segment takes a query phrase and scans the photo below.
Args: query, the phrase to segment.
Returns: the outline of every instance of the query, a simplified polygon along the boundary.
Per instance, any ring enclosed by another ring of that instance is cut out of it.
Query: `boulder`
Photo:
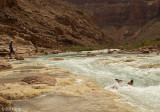
[[[17,60],[23,60],[25,59],[21,56],[16,55],[15,58]]]
[[[113,54],[113,51],[109,50],[108,49],[108,54]]]
[[[114,50],[110,51],[112,50],[108,50],[108,54],[118,54],[119,52],[120,51]]]
[[[55,86],[56,80],[54,77],[50,76],[29,76],[27,77],[23,78],[25,79],[20,80],[29,84],[46,84],[50,86]]]
[[[6,62],[0,61],[0,71],[5,70],[7,70],[12,69],[12,65],[11,64]]]
[[[52,53],[53,54],[64,53],[60,50],[53,50]],[[58,46],[57,45],[57,47],[58,47]]]
[[[0,112],[13,112],[13,104],[9,101],[1,97],[0,98]]]
[[[142,50],[142,53],[145,54],[149,54],[149,50]]]
[[[159,54],[158,50],[157,52],[150,52],[151,55],[159,55]]]
[[[88,53],[87,54],[88,57],[92,56],[96,56],[96,54]]]
[[[65,60],[63,59],[65,58],[57,57],[53,57],[55,58],[51,58],[50,60],[55,61]]]

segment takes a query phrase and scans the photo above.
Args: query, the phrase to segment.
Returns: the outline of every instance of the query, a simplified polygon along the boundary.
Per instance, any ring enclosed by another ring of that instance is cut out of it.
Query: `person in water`
[[[126,84],[130,85],[133,85],[134,81],[132,79],[131,81]]]
[[[122,80],[116,79],[115,79],[118,83],[118,84],[122,83]]]
[[[13,48],[13,40],[12,40],[9,45],[10,54],[9,52],[10,59],[12,59],[12,54],[16,55],[15,54],[15,52]]]
[[[121,85],[122,87],[122,80],[116,79],[114,80],[118,83],[116,83],[110,87],[113,89],[118,89]]]

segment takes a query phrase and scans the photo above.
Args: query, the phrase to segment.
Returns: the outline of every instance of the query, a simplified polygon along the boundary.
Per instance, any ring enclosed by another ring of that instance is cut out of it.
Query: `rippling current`
[[[93,79],[94,80],[101,86],[106,89],[108,89],[123,96],[125,101],[131,105],[135,106],[135,107],[140,109],[143,111],[156,112],[160,112],[160,55],[156,55],[154,56],[150,55],[134,54],[118,54],[114,55],[102,54],[92,57],[88,57],[86,56],[86,52],[81,52],[83,53],[69,53],[53,55],[43,56],[32,58],[31,59],[32,61],[44,63],[47,66],[53,66],[66,68],[76,74],[86,76]],[[122,85],[117,87],[117,89],[112,88],[112,86],[116,85],[115,79],[117,78],[123,80]],[[60,57],[64,59],[64,60],[51,61],[50,59],[55,57]],[[127,84],[132,78],[134,81],[134,85],[132,86],[128,86]]]

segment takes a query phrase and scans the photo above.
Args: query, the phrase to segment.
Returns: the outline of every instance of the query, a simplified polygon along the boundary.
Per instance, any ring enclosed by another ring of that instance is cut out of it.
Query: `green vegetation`
[[[147,46],[155,46],[160,47],[160,38],[157,38],[153,40],[146,40],[133,43],[129,45],[119,46],[117,47],[115,46],[111,48],[116,48],[120,49],[124,50],[123,49],[127,50],[131,50],[136,49]],[[105,46],[64,46],[60,48],[62,51],[71,51],[75,52],[86,51],[98,50],[102,49],[106,49],[109,47]]]
[[[13,9],[17,11],[18,9],[18,7],[16,6],[12,6],[12,10]]]
[[[24,15],[25,16],[29,17],[29,13],[25,12],[23,13]]]
[[[160,38],[157,38],[153,40],[148,40],[137,42],[134,43],[130,45],[120,46],[117,48],[122,49],[131,50],[136,49],[141,47],[154,45],[160,47]]]
[[[107,47],[105,46],[64,46],[60,48],[62,51],[70,51],[77,52],[84,51],[88,51],[97,50],[104,49]]]
[[[17,11],[19,10],[17,6],[13,5],[15,6],[12,6],[12,10],[13,9]],[[23,12],[23,15],[29,17],[29,13],[25,12]]]

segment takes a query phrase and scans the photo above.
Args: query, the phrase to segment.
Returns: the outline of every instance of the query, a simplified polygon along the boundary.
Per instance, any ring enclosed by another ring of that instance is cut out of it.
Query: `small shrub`
[[[160,42],[156,42],[158,43],[156,44],[159,49],[160,47]]]
[[[160,37],[159,37],[155,39],[157,40],[155,41],[160,41]]]
[[[139,46],[145,46],[146,45],[146,41],[142,41],[140,44],[142,45]]]
[[[13,9],[17,11],[18,9],[18,7],[16,6],[12,6],[12,10]]]
[[[80,52],[81,51],[89,51],[103,49],[107,47],[104,46],[65,46],[61,47],[61,50],[66,51]]]
[[[155,45],[160,47],[160,41],[156,41],[158,40],[156,39],[153,40],[141,41],[133,43],[129,45],[124,46],[120,46],[117,48],[129,50],[135,49],[146,46]]]
[[[23,13],[24,15],[25,16],[29,17],[29,13],[25,12]]]

